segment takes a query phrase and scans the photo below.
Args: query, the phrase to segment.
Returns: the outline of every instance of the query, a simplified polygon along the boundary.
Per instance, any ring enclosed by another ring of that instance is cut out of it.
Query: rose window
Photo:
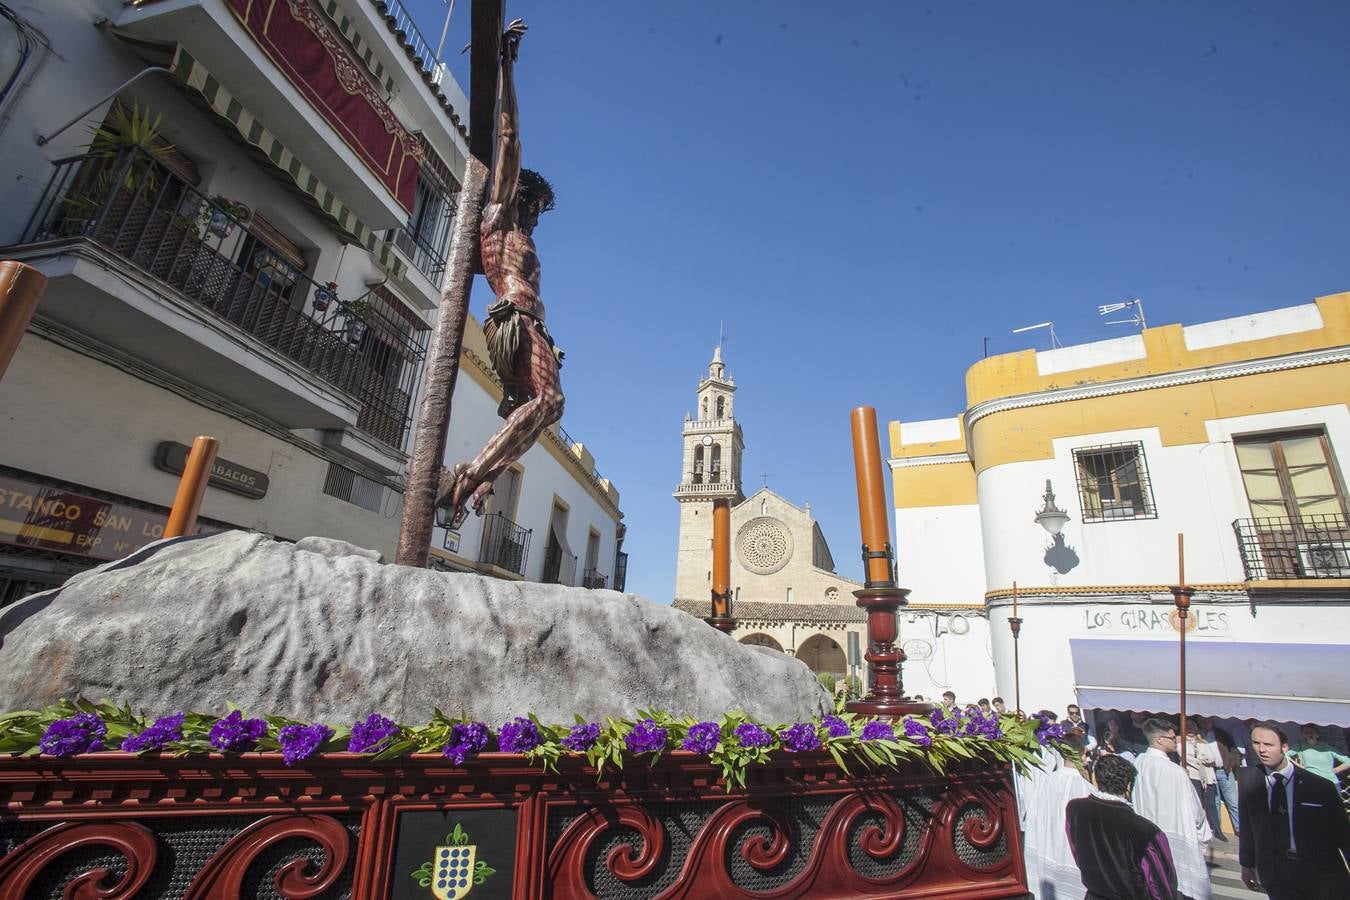
[[[790,534],[780,521],[769,517],[760,517],[745,524],[740,530],[737,541],[739,557],[744,567],[757,574],[770,574],[779,570],[789,561],[792,551],[792,540]]]

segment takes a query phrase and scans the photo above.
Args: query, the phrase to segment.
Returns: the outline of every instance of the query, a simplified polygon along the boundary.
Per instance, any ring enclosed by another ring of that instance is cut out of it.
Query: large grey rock
[[[498,725],[512,716],[534,711],[545,722],[571,723],[574,712],[589,718],[629,716],[644,707],[709,718],[739,707],[761,720],[791,722],[828,712],[829,698],[805,664],[779,653],[742,645],[686,613],[620,593],[506,581],[378,563],[356,547],[346,556],[339,542],[291,545],[242,531],[163,541],[0,611],[0,709],[34,708],[67,696],[105,697],[159,714],[181,709],[224,712],[230,700],[253,712],[346,723],[375,710],[409,724],[428,720],[435,707]]]

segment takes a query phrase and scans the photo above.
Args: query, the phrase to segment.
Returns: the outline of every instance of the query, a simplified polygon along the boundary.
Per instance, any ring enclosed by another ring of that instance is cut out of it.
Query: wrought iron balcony
[[[479,561],[523,576],[525,570],[532,531],[521,527],[501,513],[492,513],[485,518],[484,528],[483,551]]]
[[[541,583],[554,583],[568,585],[574,585],[577,556],[565,552],[556,542],[550,541],[546,549]]]
[[[292,256],[244,223],[229,206],[208,197],[141,148],[131,148],[115,154],[95,153],[60,160],[23,235],[25,244],[64,241],[88,241],[164,284],[179,296],[228,323],[310,373],[321,382],[355,397],[359,404],[358,427],[386,445],[400,450],[408,429],[411,399],[421,374],[429,331],[391,295],[377,288],[354,300],[342,300],[333,285],[322,285],[307,277]]]
[[[395,245],[419,271],[426,275],[433,285],[439,288],[446,261],[448,248],[437,249],[431,243],[406,227],[387,230],[384,238]]]
[[[1233,524],[1247,580],[1350,578],[1350,523],[1343,515],[1309,515],[1298,519],[1268,518],[1238,519]]]
[[[588,568],[583,571],[582,587],[589,589],[603,589],[607,587],[607,577],[599,572],[597,568]]]

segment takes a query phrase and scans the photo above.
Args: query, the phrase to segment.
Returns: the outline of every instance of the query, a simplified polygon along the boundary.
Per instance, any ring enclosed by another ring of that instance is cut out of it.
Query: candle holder
[[[1177,625],[1179,633],[1179,711],[1180,715],[1178,732],[1179,738],[1179,751],[1184,764],[1187,754],[1186,672],[1186,634],[1188,627],[1188,618],[1191,600],[1195,593],[1194,589],[1181,585],[1170,587],[1178,617]]]
[[[865,576],[864,588],[854,592],[857,605],[866,611],[868,644],[864,657],[868,665],[868,690],[865,697],[846,702],[846,710],[859,715],[895,717],[927,714],[936,709],[935,704],[911,700],[903,696],[902,666],[907,656],[899,645],[898,608],[907,605],[908,590],[897,587],[894,549],[890,543],[875,408],[859,407],[852,411],[851,422],[861,530],[863,539],[862,554]]]
[[[712,614],[703,620],[713,627],[729,635],[735,628],[737,623],[732,614],[732,592],[730,588],[723,592],[711,590],[711,604]]]

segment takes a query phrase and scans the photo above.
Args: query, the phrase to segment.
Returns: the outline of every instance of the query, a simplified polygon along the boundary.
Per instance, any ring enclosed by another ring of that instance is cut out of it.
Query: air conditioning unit
[[[1298,545],[1300,563],[1305,577],[1350,577],[1350,542],[1318,542]]]

